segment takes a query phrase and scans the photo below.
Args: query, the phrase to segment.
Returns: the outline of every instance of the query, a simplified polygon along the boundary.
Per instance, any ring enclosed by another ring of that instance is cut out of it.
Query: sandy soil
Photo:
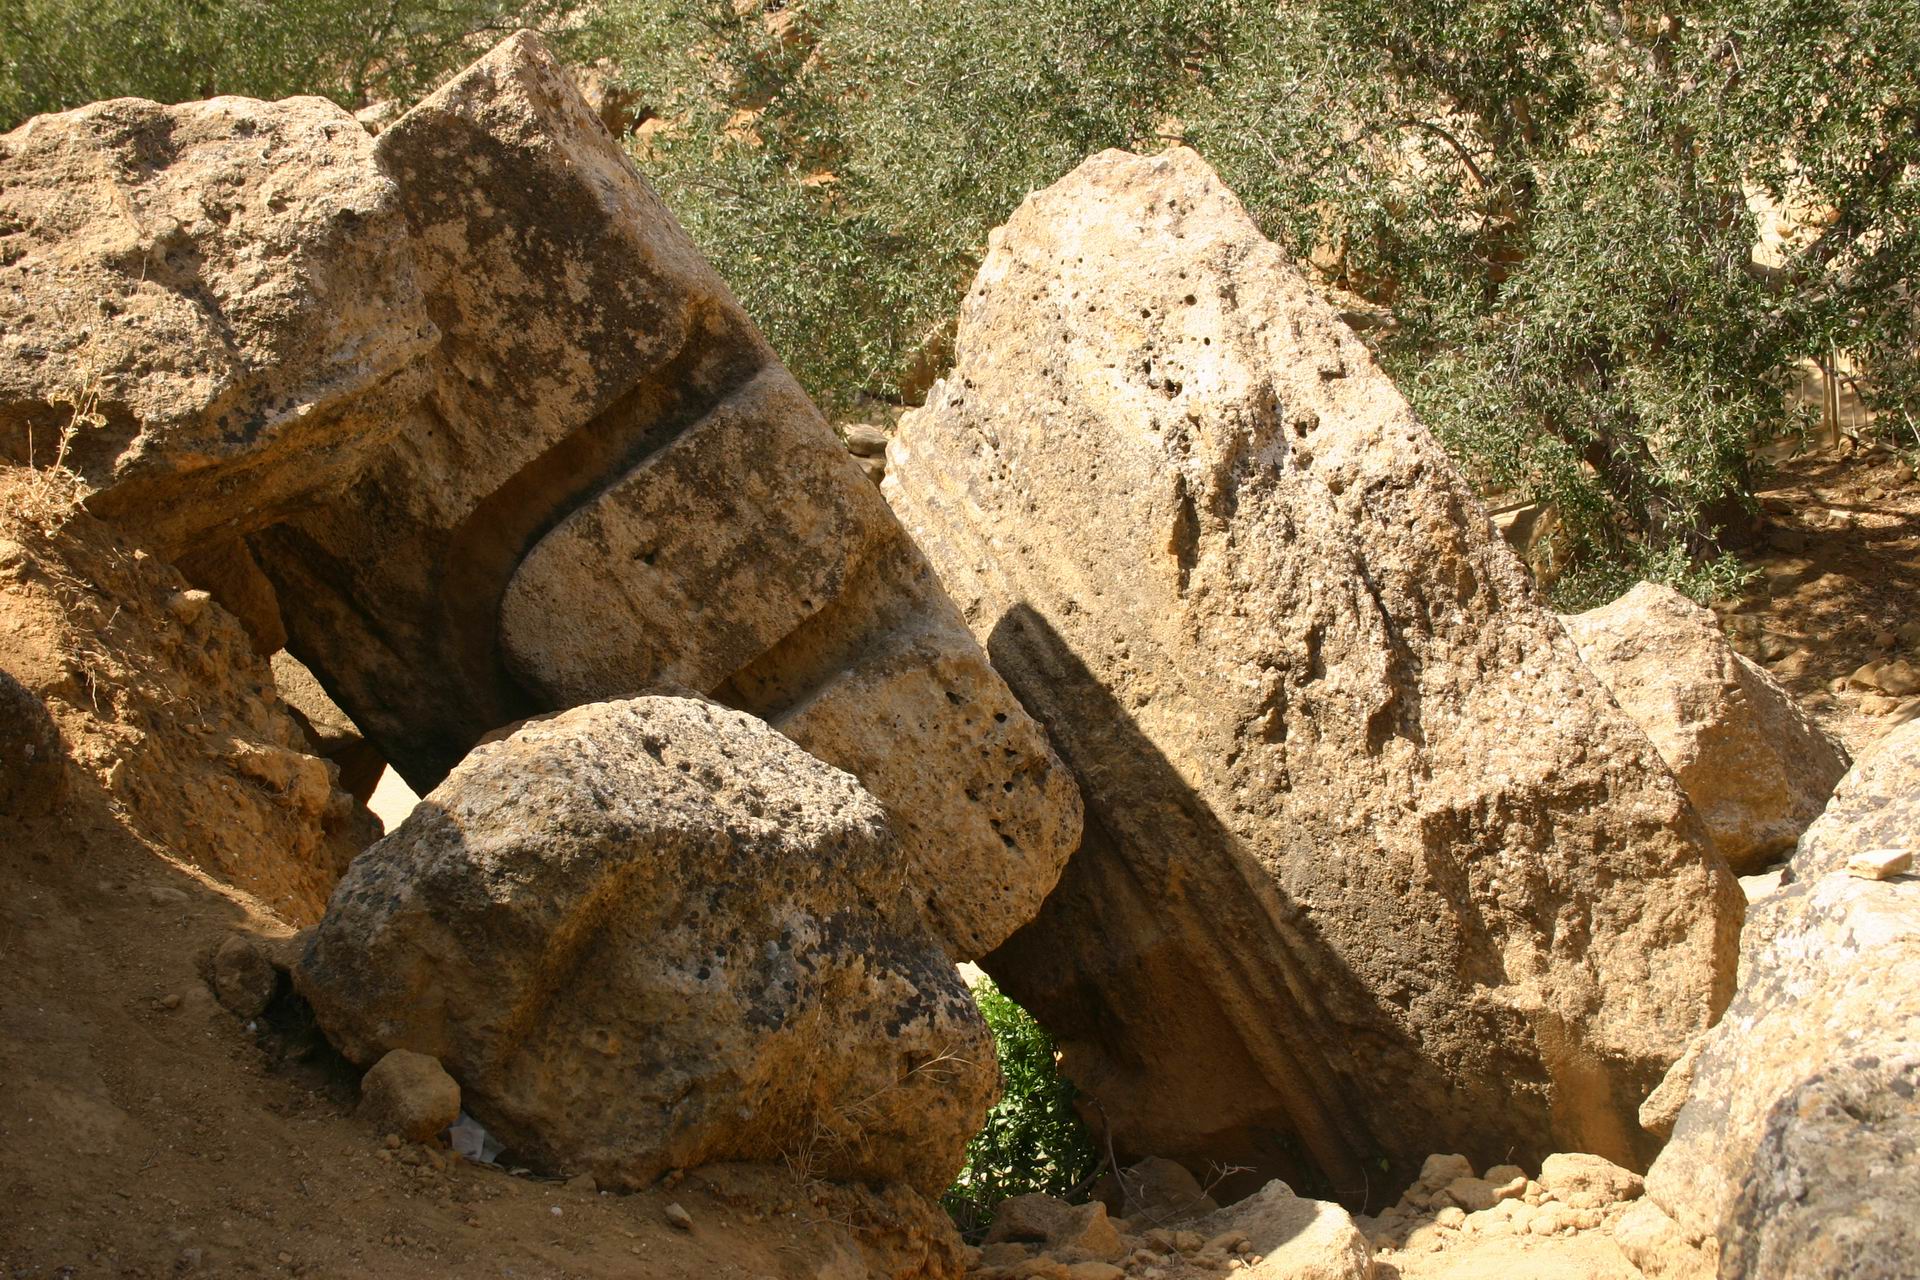
[[[1760,495],[1765,518],[1764,545],[1748,558],[1763,572],[1741,599],[1718,610],[1737,647],[1764,665],[1806,706],[1817,721],[1858,755],[1890,729],[1920,713],[1920,698],[1895,699],[1845,684],[1847,677],[1867,661],[1901,652],[1920,666],[1920,648],[1900,641],[1898,631],[1920,619],[1920,486],[1903,460],[1882,450],[1861,454],[1849,444],[1840,449],[1785,459]]]

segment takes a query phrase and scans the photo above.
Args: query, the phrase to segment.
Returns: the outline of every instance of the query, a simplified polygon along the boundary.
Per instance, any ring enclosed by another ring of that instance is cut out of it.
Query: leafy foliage
[[[1914,430],[1916,320],[1908,284],[1917,274],[1914,96],[1902,89],[1920,27],[1891,0],[1681,0],[1663,5],[1512,0],[1242,0],[917,4],[902,0],[817,0],[780,9],[693,0],[624,0],[677,32],[626,63],[670,127],[650,169],[804,380],[829,403],[911,392],[995,226],[1023,197],[1102,147],[1191,143],[1216,165],[1266,230],[1333,283],[1392,307],[1398,325],[1379,341],[1382,358],[1457,457],[1488,492],[1553,503],[1560,516],[1561,603],[1589,604],[1645,575],[1709,595],[1740,580],[1728,554],[1755,482],[1758,445],[1809,425],[1792,391],[1810,361],[1853,365],[1887,432]],[[1754,246],[1770,221],[1806,217],[1768,261]],[[615,16],[613,48],[642,22]]]
[[[1029,1015],[984,976],[972,990],[994,1036],[1005,1090],[969,1147],[966,1167],[944,1198],[945,1206],[964,1232],[985,1226],[994,1207],[1007,1197],[1040,1192],[1064,1197],[1092,1172],[1098,1161],[1085,1128],[1072,1106],[1076,1091],[1056,1070],[1052,1040]]]
[[[170,103],[230,93],[268,99],[301,94],[326,95],[352,110],[378,99],[412,100],[499,38],[522,27],[562,30],[580,0],[18,0],[0,0],[0,128],[9,128],[28,116],[118,96],[139,96]]]
[[[1911,0],[978,0],[228,0],[0,0],[0,121],[113,94],[324,93],[352,107],[377,96],[411,97],[509,26],[542,26],[577,60],[606,59],[652,118],[634,142],[646,170],[808,388],[830,408],[913,397],[948,358],[953,314],[994,227],[1025,197],[1101,148],[1194,144],[1221,172],[1265,230],[1329,282],[1391,309],[1396,323],[1376,338],[1382,360],[1484,491],[1555,506],[1562,604],[1588,604],[1642,575],[1708,594],[1738,580],[1727,553],[1745,522],[1760,443],[1811,425],[1795,387],[1813,366],[1853,380],[1886,437],[1920,449],[1920,324],[1911,282],[1920,277],[1920,25]]]

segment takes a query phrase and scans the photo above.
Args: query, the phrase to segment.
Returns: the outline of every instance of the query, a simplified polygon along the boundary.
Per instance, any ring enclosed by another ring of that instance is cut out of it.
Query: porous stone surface
[[[1738,873],[1754,870],[1792,850],[1801,833],[1820,813],[1851,761],[1843,745],[1818,727],[1785,689],[1758,665],[1733,650],[1712,614],[1670,587],[1643,582],[1611,604],[1562,619],[1585,662],[1650,739],[1681,782],[1721,853]]]
[[[383,1055],[362,1078],[358,1114],[378,1128],[416,1142],[428,1142],[457,1121],[461,1110],[461,1092],[458,1083],[430,1056],[398,1048]]]
[[[698,692],[753,712],[826,761],[853,772],[889,811],[926,914],[960,959],[983,954],[1034,913],[1079,836],[1078,792],[862,471],[536,36],[513,37],[378,134],[373,156],[395,188],[439,345],[419,363],[429,386],[349,492],[251,540],[283,603],[291,647],[418,793],[429,791],[488,732],[526,717],[594,700],[652,692]]]
[[[1296,1196],[1284,1182],[1274,1180],[1253,1195],[1193,1223],[1194,1230],[1205,1237],[1239,1236],[1247,1240],[1250,1253],[1260,1259],[1240,1272],[1253,1280],[1367,1280],[1375,1273],[1371,1247],[1346,1210],[1336,1204]]]
[[[956,369],[894,434],[885,491],[1006,677],[1078,777],[1089,807],[1084,840],[1038,918],[983,963],[1057,1037],[1066,1073],[1097,1100],[1121,1151],[1240,1166],[1361,1201],[1368,1185],[1407,1179],[1437,1144],[1489,1163],[1578,1148],[1642,1167],[1656,1145],[1635,1123],[1636,1108],[1731,994],[1741,898],[1690,804],[1642,732],[1612,704],[1448,460],[1370,357],[1195,154],[1180,148],[1152,158],[1107,151],[1028,201],[995,235],[961,315]]]
[[[269,670],[236,620],[172,569],[75,505],[46,520],[48,478],[22,468],[0,467],[0,665],[52,716],[68,788],[109,803],[116,821],[149,847],[160,847],[296,925],[316,921],[346,864],[378,834],[378,827],[339,785],[335,768],[315,756],[275,691]],[[35,737],[35,759],[44,751],[44,737]]]
[[[1864,879],[1845,873],[1851,852],[1913,841],[1920,821],[1920,721],[1898,728],[1855,766],[1802,839],[1780,890],[1756,906],[1743,946],[1740,989],[1725,1016],[1704,1042],[1688,1101],[1679,1113],[1670,1143],[1646,1175],[1649,1198],[1722,1275],[1785,1278],[1910,1275],[1920,1270],[1920,1159],[1920,909],[1920,878]]]
[[[418,358],[437,337],[424,306],[393,185],[376,167],[370,139],[346,111],[317,97],[270,103],[224,97],[172,107],[128,97],[32,119],[0,138],[0,459],[45,465],[59,456],[93,488],[88,505],[164,558],[261,526],[347,480],[426,386]]]
[[[1543,1188],[1561,1202],[1575,1209],[1596,1209],[1638,1197],[1645,1188],[1642,1175],[1620,1167],[1601,1157],[1583,1153],[1556,1153],[1543,1160],[1538,1180]]]
[[[296,980],[330,1039],[359,1063],[400,1047],[438,1058],[462,1084],[465,1107],[521,1159],[629,1190],[672,1170],[720,1160],[792,1161],[817,1176],[903,1182],[934,1195],[948,1185],[999,1086],[990,1036],[955,967],[925,924],[881,809],[851,776],[823,764],[751,716],[699,700],[651,697],[586,706],[536,720],[472,753],[398,828],[352,864],[296,970]]]

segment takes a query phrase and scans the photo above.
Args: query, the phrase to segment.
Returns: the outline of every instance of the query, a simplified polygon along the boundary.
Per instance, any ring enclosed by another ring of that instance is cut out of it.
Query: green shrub
[[[791,0],[810,35],[801,43],[768,39],[762,13],[721,0],[618,0],[600,36],[677,131],[648,168],[804,382],[828,405],[898,395],[928,338],[955,309],[987,236],[1021,199],[1102,147],[1192,143],[1218,168],[1266,232],[1333,282],[1392,306],[1399,324],[1379,342],[1384,362],[1464,468],[1488,492],[1554,503],[1560,513],[1561,603],[1583,605],[1645,575],[1706,594],[1737,580],[1726,554],[1750,514],[1758,444],[1808,425],[1789,393],[1809,361],[1851,356],[1885,432],[1920,445],[1916,321],[1910,283],[1920,272],[1920,132],[1907,79],[1920,54],[1910,0],[1795,0],[1564,4],[1549,0],[1034,0],[927,6],[915,0]],[[1772,265],[1754,261],[1755,196],[1832,205],[1838,215]],[[750,137],[737,127],[739,110],[756,112]]]
[[[524,26],[564,32],[585,0],[0,0],[0,129],[9,129],[26,117],[117,96],[139,96],[170,103],[230,93],[267,99],[306,94],[326,96],[352,110],[381,98],[412,101],[497,40]]]
[[[990,979],[982,977],[972,990],[994,1036],[1005,1091],[969,1147],[966,1166],[942,1201],[964,1233],[976,1235],[986,1227],[994,1207],[1008,1197],[1033,1192],[1065,1197],[1091,1175],[1098,1161],[1085,1127],[1073,1107],[1075,1089],[1056,1071],[1053,1042],[1024,1009],[1000,992]]]

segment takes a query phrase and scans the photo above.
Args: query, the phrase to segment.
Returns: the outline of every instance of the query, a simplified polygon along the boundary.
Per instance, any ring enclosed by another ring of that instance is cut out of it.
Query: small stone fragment
[[[1884,664],[1878,672],[1875,683],[1882,692],[1895,697],[1906,697],[1920,692],[1920,670],[1904,659],[1896,659]]]
[[[1557,1234],[1565,1224],[1566,1210],[1556,1205],[1547,1205],[1536,1211],[1529,1225],[1529,1229],[1532,1234],[1540,1236],[1551,1236]]]
[[[1422,1164],[1417,1184],[1428,1190],[1443,1189],[1456,1179],[1475,1177],[1471,1162],[1461,1154],[1435,1154],[1427,1157]]]
[[[197,588],[171,593],[166,602],[169,613],[183,625],[191,626],[203,616],[212,599],[208,592]]]
[[[1015,1266],[1027,1260],[1032,1254],[1027,1245],[1011,1241],[1001,1241],[986,1244],[980,1248],[981,1266],[989,1268],[1007,1268]]]
[[[1251,1255],[1244,1275],[1250,1280],[1365,1280],[1374,1273],[1370,1245],[1349,1214],[1338,1205],[1297,1197],[1285,1183],[1275,1180],[1253,1195],[1196,1223],[1216,1239],[1230,1230],[1245,1237],[1245,1250]]]
[[[1066,1269],[1068,1280],[1120,1280],[1125,1274],[1124,1269],[1111,1263],[1099,1261],[1089,1261],[1069,1265]]]
[[[222,1005],[242,1018],[254,1018],[266,1010],[276,992],[281,977],[266,951],[252,935],[236,933],[227,938],[216,951],[212,964],[211,984],[215,995]]]
[[[1645,1188],[1641,1176],[1598,1156],[1581,1153],[1555,1153],[1543,1161],[1540,1182],[1559,1201],[1575,1209],[1597,1208],[1638,1197]]]
[[[693,1219],[686,1209],[676,1202],[671,1202],[665,1207],[664,1214],[667,1222],[676,1229],[690,1232],[693,1228]]]
[[[1204,1190],[1191,1172],[1178,1162],[1160,1157],[1151,1157],[1140,1161],[1121,1172],[1119,1176],[1124,1217],[1135,1227],[1152,1227],[1190,1217],[1202,1216],[1216,1211],[1220,1207]]]
[[[1455,1179],[1446,1186],[1446,1192],[1453,1202],[1469,1213],[1478,1212],[1492,1207],[1499,1199],[1494,1185],[1480,1178],[1464,1177]]]
[[[1914,863],[1912,849],[1882,848],[1863,851],[1850,857],[1845,865],[1848,874],[1860,878],[1878,881],[1888,880],[1911,871]]]
[[[413,1142],[427,1142],[453,1124],[460,1114],[460,1087],[433,1057],[397,1048],[385,1054],[362,1078],[359,1113],[376,1123],[381,1123]]]
[[[843,437],[848,451],[858,457],[867,458],[883,456],[887,448],[888,436],[882,429],[868,424],[857,423],[845,425]]]

